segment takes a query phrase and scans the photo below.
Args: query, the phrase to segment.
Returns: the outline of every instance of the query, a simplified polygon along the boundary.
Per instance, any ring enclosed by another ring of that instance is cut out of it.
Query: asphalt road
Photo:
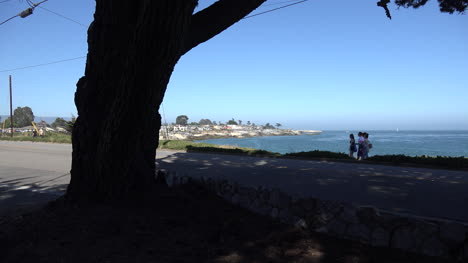
[[[178,174],[195,177],[206,176],[226,179],[244,185],[278,188],[296,197],[310,197],[351,202],[361,205],[371,205],[384,210],[430,217],[445,218],[468,222],[468,211],[466,207],[468,200],[468,171],[453,171],[417,168],[396,167],[355,163],[348,163],[262,158],[240,156],[158,151],[157,160],[159,167]],[[69,174],[71,159],[71,145],[22,142],[8,142],[0,141],[0,214],[23,210],[34,204],[50,200],[63,193],[69,181]]]

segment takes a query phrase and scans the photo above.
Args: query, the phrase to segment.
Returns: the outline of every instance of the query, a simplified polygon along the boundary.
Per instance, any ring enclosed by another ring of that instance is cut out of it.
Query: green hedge
[[[391,163],[395,165],[406,164],[413,164],[433,166],[448,168],[453,169],[461,169],[468,168],[468,158],[462,157],[453,157],[439,156],[433,157],[424,155],[420,156],[415,156],[415,157],[403,155],[377,155],[366,159],[366,161],[377,162],[384,162]]]
[[[224,153],[230,154],[253,155],[277,156],[281,155],[278,153],[273,153],[268,151],[242,147],[229,146],[217,145],[205,143],[199,143],[190,141],[168,140],[160,140],[158,149],[184,150],[188,152],[201,152]]]
[[[235,154],[248,155],[258,155],[274,157],[275,156],[281,156],[281,154],[267,151],[248,148],[222,148],[215,146],[204,146],[190,145],[186,147],[187,152],[200,152],[221,153]]]

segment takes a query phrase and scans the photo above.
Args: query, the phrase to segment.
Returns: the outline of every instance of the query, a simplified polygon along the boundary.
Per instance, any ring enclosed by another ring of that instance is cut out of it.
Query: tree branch
[[[246,16],[267,0],[219,0],[210,6],[193,15],[190,31],[187,39],[185,43],[185,47],[182,54],[184,54],[196,46],[210,39],[220,33]]]

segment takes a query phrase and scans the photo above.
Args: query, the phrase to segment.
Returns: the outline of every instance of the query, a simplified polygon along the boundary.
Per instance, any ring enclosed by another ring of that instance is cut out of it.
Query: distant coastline
[[[443,156],[458,157],[463,156],[468,157],[468,133],[465,131],[401,131],[401,128],[399,132],[393,131],[369,131],[370,136],[369,139],[374,146],[370,153],[371,156],[378,155],[388,155],[427,156]],[[285,154],[293,152],[305,152],[315,150],[345,153],[349,151],[349,134],[344,131],[324,131],[318,136],[310,136],[306,135],[298,136],[286,136],[280,139],[270,136],[254,138],[241,138],[243,139],[232,138],[205,140],[202,142],[220,145],[232,145],[242,147],[252,148]]]
[[[159,140],[203,140],[212,139],[235,138],[246,138],[272,136],[291,136],[308,134],[306,135],[314,135],[321,134],[322,131],[318,130],[303,130],[281,129],[265,129],[260,126],[234,125],[162,125],[159,134]]]

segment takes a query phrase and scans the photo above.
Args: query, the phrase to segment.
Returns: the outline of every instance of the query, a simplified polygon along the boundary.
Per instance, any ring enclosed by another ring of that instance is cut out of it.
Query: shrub
[[[468,159],[464,157],[455,157],[439,156],[433,157],[424,155],[420,156],[414,156],[416,157],[411,156],[401,155],[378,155],[370,157],[366,160],[370,161],[385,162],[391,163],[395,165],[404,164],[415,164],[424,165],[435,166],[453,169],[459,169],[468,168]]]
[[[267,151],[250,148],[238,147],[226,145],[217,145],[205,143],[200,143],[189,141],[165,140],[160,140],[158,148],[163,149],[181,150],[185,150],[189,152],[201,152],[224,153],[232,154],[249,155],[253,155],[276,156],[282,156],[278,153],[275,153]]]

